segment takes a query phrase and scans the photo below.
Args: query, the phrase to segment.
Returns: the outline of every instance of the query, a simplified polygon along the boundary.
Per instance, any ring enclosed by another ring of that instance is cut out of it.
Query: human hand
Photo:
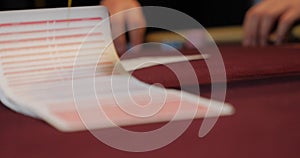
[[[99,4],[107,7],[109,11],[111,16],[111,20],[112,32],[114,40],[114,43],[119,54],[123,54],[127,49],[127,42],[129,42],[131,46],[134,46],[140,44],[144,41],[145,29],[146,24],[144,16],[141,8],[136,8],[141,6],[137,0],[102,0]],[[128,33],[130,41],[126,41],[126,37],[125,32],[126,34],[127,30],[129,30],[129,33]],[[137,28],[139,29],[134,29]]]
[[[293,25],[300,17],[300,0],[264,0],[251,8],[247,11],[243,25],[244,36],[243,45],[246,46],[254,46],[259,45],[263,46],[266,45],[270,34],[273,28],[275,27],[275,44],[281,44],[284,40]],[[277,23],[277,26],[274,25]]]

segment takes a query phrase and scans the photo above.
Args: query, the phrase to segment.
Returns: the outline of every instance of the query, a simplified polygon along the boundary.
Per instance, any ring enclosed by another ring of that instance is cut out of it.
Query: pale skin
[[[275,44],[282,44],[290,31],[291,28],[296,21],[300,19],[300,0],[264,0],[251,8],[247,11],[243,25],[244,35],[243,46],[256,46],[258,45],[263,46],[267,45],[268,39],[273,27],[275,27]]]
[[[111,17],[111,23],[113,36],[115,40],[114,41],[115,44],[118,52],[121,54],[125,52],[127,48],[127,43],[125,33],[128,31],[130,43],[133,46],[143,43],[145,31],[145,28],[146,24],[144,16],[141,9],[135,7],[139,7],[141,6],[137,0],[102,0],[99,4],[106,6],[110,13]],[[139,28],[140,29],[135,29],[135,28]]]

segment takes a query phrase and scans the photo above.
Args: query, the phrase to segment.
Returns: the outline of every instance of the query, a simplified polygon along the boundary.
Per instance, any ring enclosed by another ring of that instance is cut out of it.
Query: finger
[[[284,13],[281,17],[279,21],[278,27],[276,33],[276,44],[281,44],[285,38],[287,34],[290,30],[293,24],[299,19],[300,19],[300,11],[298,10],[293,10],[295,9],[287,11],[285,14]]]
[[[129,30],[129,37],[131,45],[134,46],[143,43],[145,34],[146,26],[145,18],[143,14],[142,10],[139,6],[138,8],[134,8],[129,10],[126,14],[127,25]]]
[[[116,50],[118,54],[119,55],[121,56],[122,55],[126,52],[127,48],[126,38],[125,34],[119,36],[113,40]]]
[[[259,12],[256,7],[251,9],[247,12],[243,25],[244,37],[243,41],[243,45],[246,46],[252,46],[256,44],[257,36],[258,33],[257,32],[259,24],[260,18]]]
[[[279,1],[275,1],[275,4],[271,5],[271,4],[265,6],[268,6],[264,8],[265,10],[263,17],[260,24],[259,40],[261,45],[266,45],[266,44],[268,40],[272,40],[272,42],[275,42],[270,35],[273,31],[273,28],[275,28],[275,23],[280,17],[285,12],[289,9],[286,5],[278,5],[280,2],[280,4],[283,2]]]
[[[265,46],[267,44],[267,40],[270,33],[273,25],[274,25],[276,18],[275,16],[270,14],[271,15],[268,15],[263,18],[262,18],[259,31],[259,44],[263,46]]]
[[[125,32],[126,34],[125,25],[125,17],[123,12],[119,12],[115,14],[113,14],[110,18],[111,22],[112,34],[112,38],[119,55],[124,53],[126,50],[127,46]]]
[[[141,29],[136,29],[129,32],[130,41],[132,46],[135,46],[140,44],[144,42],[145,30],[144,28],[139,28]]]
[[[270,35],[271,34],[276,21],[279,19],[280,15],[284,12],[283,8],[279,7],[279,8],[271,10],[270,10],[266,13],[265,14],[262,19],[259,28],[259,42],[262,46],[266,45]]]

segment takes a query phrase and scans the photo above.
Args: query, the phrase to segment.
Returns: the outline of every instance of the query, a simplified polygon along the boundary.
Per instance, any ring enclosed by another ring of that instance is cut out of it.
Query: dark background
[[[243,18],[245,14],[251,3],[249,1],[251,0],[225,0],[227,1],[219,0],[204,0],[200,1],[190,0],[186,0],[182,1],[178,0],[139,0],[143,6],[161,6],[176,9],[183,12],[187,14],[195,19],[205,27],[219,26],[236,25],[242,24]],[[28,9],[41,8],[66,7],[69,2],[66,0],[41,0],[45,3],[37,5],[36,2],[39,0],[0,0],[0,10],[5,10]],[[72,6],[85,6],[98,5],[100,0],[73,0]]]

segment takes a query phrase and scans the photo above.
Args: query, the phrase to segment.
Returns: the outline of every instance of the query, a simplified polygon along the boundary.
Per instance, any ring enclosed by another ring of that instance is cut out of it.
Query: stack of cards
[[[181,91],[168,89],[143,83],[133,77],[120,64],[112,40],[108,11],[102,6],[84,7],[10,11],[0,13],[0,72],[1,100],[5,105],[18,112],[43,120],[61,131],[73,131],[139,124],[196,118],[208,116],[229,115],[233,113],[233,109],[231,105],[214,101]],[[207,114],[208,109],[214,112]]]

